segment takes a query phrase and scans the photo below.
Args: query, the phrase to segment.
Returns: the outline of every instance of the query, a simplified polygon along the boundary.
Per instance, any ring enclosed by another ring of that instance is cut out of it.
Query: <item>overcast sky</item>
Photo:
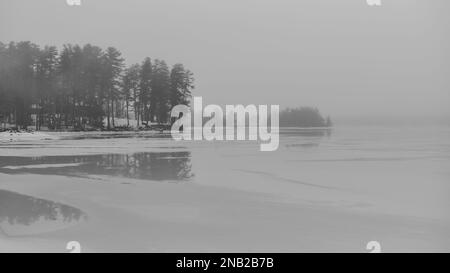
[[[115,46],[122,52],[128,63],[141,62],[144,57],[165,59],[170,65],[180,61],[194,72],[196,80],[195,95],[201,95],[208,104],[237,104],[262,103],[288,106],[315,105],[324,113],[336,117],[363,116],[450,116],[450,39],[450,0],[382,0],[382,7],[369,7],[364,0],[129,0],[83,0],[80,7],[69,7],[64,0],[0,0],[0,42],[28,40],[43,45],[47,44],[60,46],[65,43],[91,43],[102,47]]]

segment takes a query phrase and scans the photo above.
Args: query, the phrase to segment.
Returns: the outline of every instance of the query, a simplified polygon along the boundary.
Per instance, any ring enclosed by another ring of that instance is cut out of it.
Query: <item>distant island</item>
[[[280,127],[332,127],[332,122],[330,117],[328,116],[325,118],[322,116],[317,108],[309,107],[301,107],[297,108],[288,108],[280,112]]]

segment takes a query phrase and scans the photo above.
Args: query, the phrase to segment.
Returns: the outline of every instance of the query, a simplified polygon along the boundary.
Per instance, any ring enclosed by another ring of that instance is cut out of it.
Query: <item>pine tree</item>
[[[108,129],[111,129],[111,118],[112,120],[112,125],[114,128],[114,105],[118,97],[118,88],[120,83],[119,81],[122,70],[124,64],[124,60],[121,56],[121,54],[118,50],[113,47],[108,47],[103,57],[104,66],[103,75],[104,88],[106,88],[107,98],[106,104],[107,106],[107,125]]]
[[[189,105],[189,100],[191,96],[191,91],[194,87],[193,82],[194,81],[193,77],[193,73],[185,69],[183,65],[178,63],[174,65],[171,71],[170,76],[170,90],[169,101],[172,108],[176,105],[181,104]]]
[[[126,69],[124,75],[122,79],[122,98],[125,102],[126,106],[126,111],[127,125],[129,128],[129,104],[132,100],[134,106],[135,118],[138,114],[137,107],[136,108],[139,98],[140,70],[140,66],[137,64],[135,64]],[[139,120],[139,117],[136,118]]]
[[[143,112],[141,112],[142,121],[146,120],[147,125],[150,119],[151,122],[153,117],[154,103],[155,102],[152,98],[152,88],[151,84],[152,80],[152,66],[151,59],[147,57],[144,60],[141,66],[140,75],[140,85],[139,89],[140,91],[139,106],[142,108],[138,110]]]
[[[165,61],[156,59],[153,65],[153,69],[151,85],[151,95],[152,101],[151,105],[152,121],[155,116],[158,123],[163,123],[167,122],[169,109],[169,102],[170,80],[169,69]]]

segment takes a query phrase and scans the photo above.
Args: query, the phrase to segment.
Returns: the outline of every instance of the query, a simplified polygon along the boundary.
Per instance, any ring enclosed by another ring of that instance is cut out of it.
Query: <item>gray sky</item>
[[[164,59],[170,64],[181,62],[195,73],[196,81],[195,95],[202,95],[205,103],[280,104],[284,106],[310,105],[319,107],[323,113],[336,117],[365,116],[450,116],[450,42],[449,0],[382,0],[382,7],[369,7],[364,0],[131,0],[83,0],[80,7],[69,7],[64,0],[0,0],[0,42],[27,40],[43,45],[48,44],[60,46],[65,43],[90,43],[104,47],[114,46],[121,50],[128,63],[140,62],[145,56]]]

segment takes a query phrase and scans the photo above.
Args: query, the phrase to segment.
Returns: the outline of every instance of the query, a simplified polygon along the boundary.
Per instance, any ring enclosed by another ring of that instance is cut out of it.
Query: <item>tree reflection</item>
[[[21,224],[22,225],[30,225],[39,220],[52,221],[58,221],[66,223],[69,223],[73,221],[79,221],[86,215],[80,210],[70,206],[50,201],[3,190],[0,190],[0,224],[5,222],[11,225]]]
[[[160,181],[169,180],[186,180],[193,177],[190,152],[147,152],[131,154],[112,154],[90,155],[58,156],[32,157],[0,157],[0,173],[17,174],[29,173],[47,175],[81,176],[92,175],[98,175],[119,176],[139,179]],[[48,166],[41,167],[42,164],[47,164]]]

